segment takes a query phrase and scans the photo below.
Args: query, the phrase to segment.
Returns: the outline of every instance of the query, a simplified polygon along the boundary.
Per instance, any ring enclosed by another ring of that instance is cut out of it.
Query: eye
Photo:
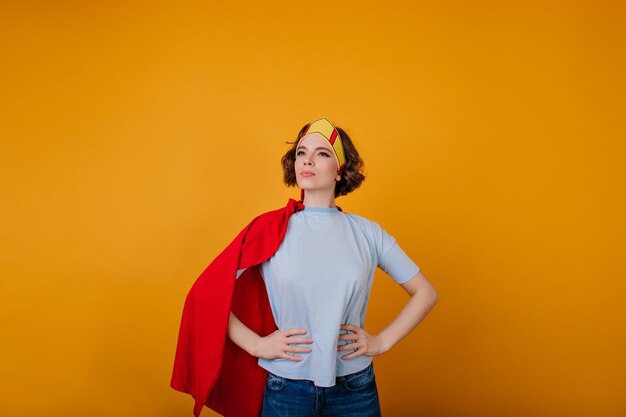
[[[301,151],[297,151],[296,155],[298,156],[302,153],[304,153],[304,151],[300,150]]]
[[[327,157],[331,156],[326,152],[320,152],[320,154],[325,156]]]

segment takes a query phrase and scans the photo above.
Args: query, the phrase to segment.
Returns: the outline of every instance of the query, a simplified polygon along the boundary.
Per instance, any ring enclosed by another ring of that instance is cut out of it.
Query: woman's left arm
[[[343,359],[350,359],[363,355],[376,356],[388,351],[420,323],[435,305],[438,297],[437,292],[434,287],[420,270],[414,277],[401,285],[411,297],[408,302],[396,318],[384,329],[377,335],[368,334],[364,329],[357,326],[346,324],[341,325],[341,330],[348,330],[354,333],[340,335],[338,340],[352,340],[355,342],[338,347],[338,351],[352,350],[356,349],[356,351],[344,356]]]

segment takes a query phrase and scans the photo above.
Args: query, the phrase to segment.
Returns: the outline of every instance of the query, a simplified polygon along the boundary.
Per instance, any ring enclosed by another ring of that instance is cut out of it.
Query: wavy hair
[[[334,125],[341,138],[345,154],[346,164],[343,168],[340,181],[336,182],[334,193],[335,197],[348,194],[358,188],[365,179],[363,171],[364,163],[349,136],[344,130]],[[296,157],[295,152],[296,147],[303,134],[311,124],[309,123],[300,130],[295,141],[293,142],[286,141],[287,144],[292,144],[291,148],[284,154],[281,160],[284,175],[283,180],[287,186],[298,186],[294,166]]]

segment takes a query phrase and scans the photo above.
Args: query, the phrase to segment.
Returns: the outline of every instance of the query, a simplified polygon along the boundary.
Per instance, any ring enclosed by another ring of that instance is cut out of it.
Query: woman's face
[[[294,165],[297,183],[300,188],[305,190],[323,189],[327,189],[334,192],[336,181],[340,179],[337,163],[331,146],[327,139],[318,133],[311,133],[303,137],[295,151],[296,157]]]

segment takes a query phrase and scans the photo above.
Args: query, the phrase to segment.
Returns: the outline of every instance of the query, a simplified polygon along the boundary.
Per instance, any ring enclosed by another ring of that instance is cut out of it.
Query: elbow
[[[425,306],[428,311],[434,307],[437,302],[438,298],[438,292],[431,284],[423,286],[413,293],[412,298],[419,299],[421,304]]]
[[[430,309],[431,309],[436,305],[438,298],[438,293],[437,291],[433,286],[430,291]]]

